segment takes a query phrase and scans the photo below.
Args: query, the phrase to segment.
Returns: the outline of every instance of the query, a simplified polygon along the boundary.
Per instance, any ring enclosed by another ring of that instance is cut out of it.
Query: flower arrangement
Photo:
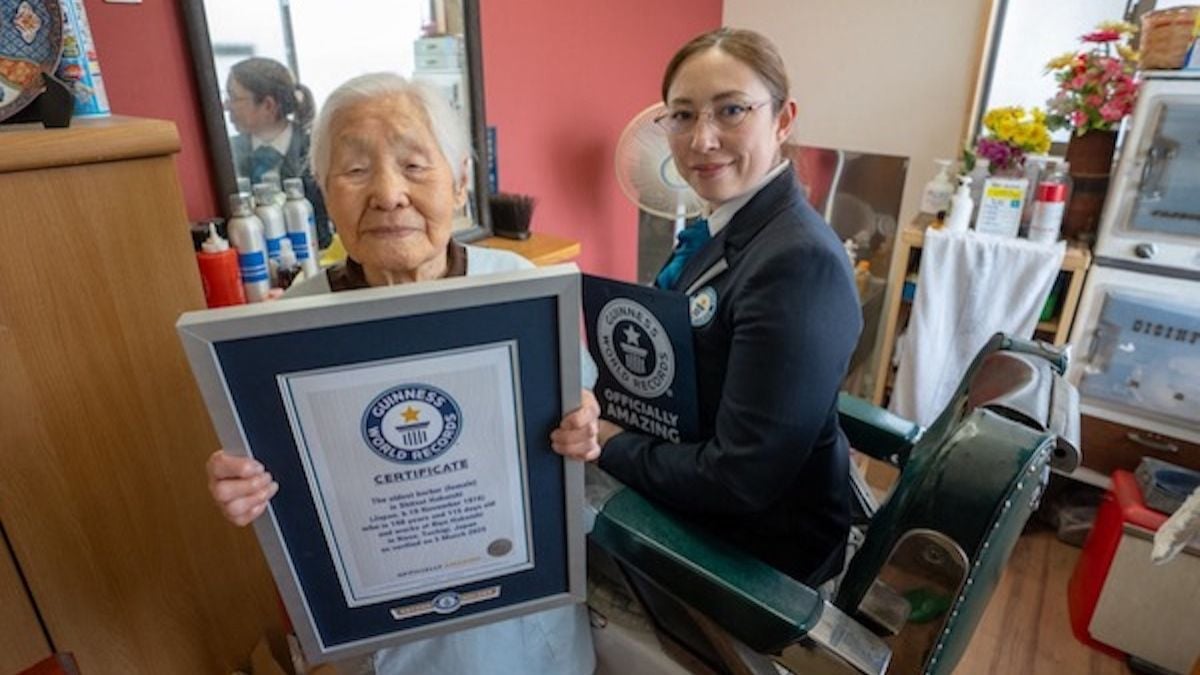
[[[985,133],[977,141],[969,164],[973,166],[975,157],[987,159],[991,173],[1001,173],[1022,168],[1026,154],[1044,154],[1050,149],[1051,141],[1044,112],[1036,107],[1027,112],[1023,107],[1002,107],[988,110],[983,119]]]
[[[1068,128],[1073,130],[1075,135],[1080,136],[1092,130],[1114,130],[1121,120],[1133,110],[1138,85],[1134,77],[1139,55],[1129,44],[1138,29],[1129,22],[1101,22],[1095,30],[1080,37],[1085,47],[1082,51],[1065,53],[1046,63],[1046,73],[1052,73],[1058,84],[1058,93],[1047,102],[1048,110],[1047,123],[1052,130]]]

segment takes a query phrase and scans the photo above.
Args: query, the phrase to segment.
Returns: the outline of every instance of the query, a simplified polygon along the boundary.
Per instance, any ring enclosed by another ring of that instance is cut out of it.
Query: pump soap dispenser
[[[935,220],[937,214],[948,210],[954,189],[951,171],[953,160],[936,159],[935,162],[939,167],[938,173],[925,185],[921,201],[920,211],[916,220],[916,224],[922,227],[928,226]]]
[[[972,181],[971,176],[963,175],[959,177],[959,186],[952,199],[950,214],[945,227],[947,232],[965,232],[969,229],[974,206],[974,202],[971,196],[970,185]]]

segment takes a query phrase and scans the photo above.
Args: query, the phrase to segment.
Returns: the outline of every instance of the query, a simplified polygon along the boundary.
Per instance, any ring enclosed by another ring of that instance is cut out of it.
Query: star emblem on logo
[[[633,326],[628,326],[624,331],[627,345],[638,346],[640,336]]]
[[[415,423],[419,418],[419,411],[410,406],[409,405],[401,414],[404,419],[405,423]]]

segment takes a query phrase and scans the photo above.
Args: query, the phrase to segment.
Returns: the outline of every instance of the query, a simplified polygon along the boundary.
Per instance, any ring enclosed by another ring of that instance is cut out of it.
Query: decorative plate
[[[62,13],[58,0],[0,0],[0,121],[22,109],[41,93],[44,88],[41,73],[53,74],[58,63],[63,48]]]

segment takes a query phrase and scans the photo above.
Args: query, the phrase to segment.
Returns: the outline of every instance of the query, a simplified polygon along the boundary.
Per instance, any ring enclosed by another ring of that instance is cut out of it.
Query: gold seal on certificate
[[[322,527],[348,606],[371,604],[532,568],[527,497],[522,481],[525,452],[522,443],[520,404],[513,387],[517,368],[514,343],[502,343],[326,370],[280,374],[278,381]]]

